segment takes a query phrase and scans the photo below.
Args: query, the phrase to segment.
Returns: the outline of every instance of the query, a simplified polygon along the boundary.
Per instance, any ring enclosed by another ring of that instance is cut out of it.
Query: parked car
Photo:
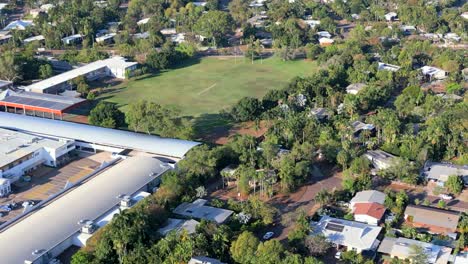
[[[335,254],[335,258],[337,259],[341,259],[341,255],[342,253],[343,252],[339,251]]]
[[[274,232],[267,232],[263,237],[264,240],[268,240],[272,238],[274,236]]]
[[[454,198],[452,195],[448,194],[441,194],[438,196],[444,200],[453,200]]]

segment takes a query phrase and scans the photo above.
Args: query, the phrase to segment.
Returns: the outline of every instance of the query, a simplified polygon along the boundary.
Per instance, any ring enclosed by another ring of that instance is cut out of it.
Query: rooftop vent
[[[43,254],[45,251],[45,249],[37,249],[33,251],[32,254],[33,255],[37,255],[35,256]]]
[[[81,233],[88,234],[92,234],[96,231],[98,227],[94,222],[95,221],[88,221],[82,226],[81,231]]]
[[[128,208],[129,208],[133,205],[133,201],[130,196],[126,195],[125,195],[120,202],[121,207]]]

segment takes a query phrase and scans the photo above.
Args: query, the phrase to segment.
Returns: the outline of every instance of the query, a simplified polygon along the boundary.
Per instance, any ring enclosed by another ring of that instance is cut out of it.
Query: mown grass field
[[[198,117],[204,114],[215,114],[224,109],[228,109],[242,97],[247,96],[260,98],[269,90],[283,88],[294,76],[308,76],[317,69],[317,63],[305,60],[284,62],[277,58],[271,58],[254,61],[253,65],[250,60],[240,57],[236,59],[232,58],[210,58],[190,61],[176,69],[167,70],[153,76],[146,76],[139,79],[131,80],[112,88],[112,91],[101,96],[104,100],[117,103],[125,111],[126,106],[132,102],[145,99],[179,110],[183,116],[189,116]]]

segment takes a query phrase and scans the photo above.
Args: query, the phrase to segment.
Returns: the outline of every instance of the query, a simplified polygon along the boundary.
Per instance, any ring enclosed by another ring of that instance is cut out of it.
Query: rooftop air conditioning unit
[[[87,221],[82,227],[81,229],[81,233],[88,234],[93,234],[97,229],[98,228],[96,224],[92,221]]]
[[[125,195],[120,202],[121,207],[128,208],[129,208],[133,205],[133,201],[130,196],[126,195]]]

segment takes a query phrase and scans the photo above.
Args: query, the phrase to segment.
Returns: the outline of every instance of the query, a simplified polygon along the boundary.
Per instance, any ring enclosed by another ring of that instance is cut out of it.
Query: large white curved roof
[[[84,219],[89,220],[95,220],[107,212],[113,210],[119,202],[118,196],[122,194],[131,196],[154,179],[162,175],[167,170],[158,159],[147,157],[130,157],[112,166],[93,178],[78,185],[49,204],[14,223],[0,234],[0,263],[17,264],[25,263],[25,260],[34,261],[39,257],[31,253],[36,250],[49,251],[80,229],[79,221]],[[148,176],[154,174],[153,178]]]
[[[200,143],[191,141],[175,139],[165,138],[144,134],[121,130],[98,127],[89,125],[49,119],[35,117],[8,113],[0,112],[0,127],[23,131],[28,131],[36,134],[78,140],[86,142],[142,151],[160,155],[181,158],[192,148]]]

